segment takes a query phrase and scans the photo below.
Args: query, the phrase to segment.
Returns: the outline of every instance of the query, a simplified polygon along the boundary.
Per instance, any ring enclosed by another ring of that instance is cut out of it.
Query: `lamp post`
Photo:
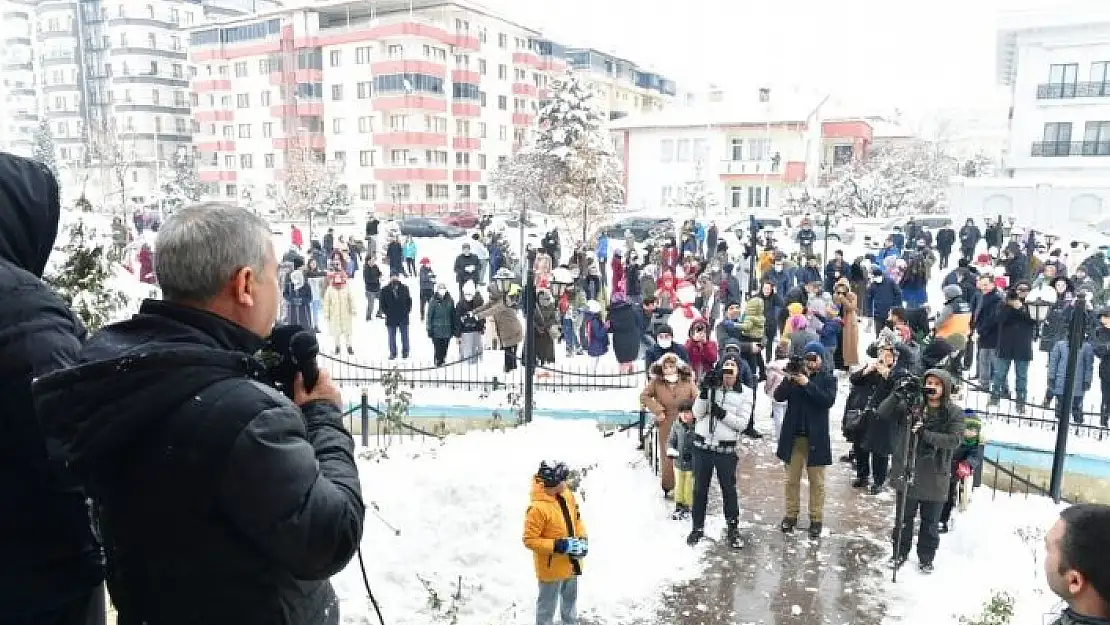
[[[1055,302],[1055,292],[1051,289],[1042,287],[1035,292],[1030,294],[1032,301],[1026,301],[1031,316],[1036,323],[1036,331],[1035,335],[1036,339],[1040,338],[1042,327],[1049,311]],[[1046,294],[1046,289],[1049,293]]]
[[[1077,381],[1077,374],[1080,349],[1084,341],[1087,328],[1087,310],[1086,293],[1080,292],[1077,296],[1069,321],[1068,332],[1068,356],[1066,369],[1064,393],[1057,406],[1057,436],[1050,478],[1049,495],[1056,504],[1061,500],[1062,481],[1066,456],[1067,440],[1070,423],[1070,415],[1074,401],[1074,392]]]
[[[753,212],[749,217],[749,244],[751,249],[749,259],[749,289],[752,295],[758,294],[760,287],[760,281],[756,276],[756,259],[758,255],[758,231],[756,219]]]
[[[828,261],[828,245],[830,225],[830,214],[826,209],[824,217],[824,238],[823,253],[821,261],[822,265],[826,264]]]

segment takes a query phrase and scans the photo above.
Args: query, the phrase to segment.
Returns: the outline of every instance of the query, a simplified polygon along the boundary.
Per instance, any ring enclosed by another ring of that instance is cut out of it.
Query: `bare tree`
[[[705,180],[702,161],[698,161],[695,165],[695,173],[693,179],[688,181],[680,188],[677,196],[672,202],[673,207],[681,210],[688,211],[693,217],[706,217],[711,210],[715,209],[718,205],[717,197],[711,191]]]
[[[873,218],[913,212],[934,212],[944,204],[952,164],[950,159],[938,153],[934,146],[917,145],[906,147],[880,148],[871,153],[865,160],[857,160],[833,170],[825,202],[829,210],[845,211],[851,215]]]
[[[320,216],[331,220],[343,208],[351,203],[346,185],[341,183],[335,171],[324,163],[324,153],[308,147],[308,141],[296,140],[284,153],[285,161],[280,173],[281,182],[268,189],[268,194],[284,218],[292,220],[307,220],[311,226],[313,217]]]
[[[87,149],[88,164],[92,168],[100,170],[107,183],[103,195],[104,203],[111,204],[118,196],[118,205],[125,208],[129,195],[129,174],[135,169],[137,158],[134,139],[124,138],[113,119],[112,123],[103,124],[98,128],[90,130]]]

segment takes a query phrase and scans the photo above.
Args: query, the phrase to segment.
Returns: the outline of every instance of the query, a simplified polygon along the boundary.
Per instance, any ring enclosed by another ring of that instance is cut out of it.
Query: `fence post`
[[[368,446],[369,438],[369,415],[368,392],[368,388],[364,387],[361,390],[361,434],[362,444],[365,448]]]
[[[1060,503],[1063,476],[1071,411],[1073,405],[1078,366],[1079,353],[1085,338],[1087,314],[1084,292],[1079,292],[1073,307],[1068,332],[1068,348],[1064,392],[1057,406],[1058,415],[1057,434],[1049,487],[1049,494],[1055,503]]]

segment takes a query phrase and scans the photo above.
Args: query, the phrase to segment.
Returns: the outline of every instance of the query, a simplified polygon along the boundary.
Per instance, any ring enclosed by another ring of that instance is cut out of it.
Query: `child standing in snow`
[[[534,564],[539,584],[537,603],[536,625],[553,625],[555,612],[558,608],[563,625],[576,624],[577,579],[582,573],[582,560],[588,553],[587,531],[580,514],[574,494],[566,487],[570,472],[567,465],[561,462],[543,461],[534,477],[531,493],[531,503],[526,512],[523,535],[524,545],[533,552]]]
[[[689,403],[682,406],[678,415],[678,421],[671,429],[668,439],[666,455],[674,460],[675,486],[673,493],[675,504],[675,510],[672,516],[672,520],[683,520],[688,519],[693,501],[694,474],[693,469],[693,442],[694,438],[693,427],[694,417],[692,411],[693,404]]]
[[[771,415],[774,425],[775,436],[777,441],[780,434],[781,426],[787,407],[787,402],[779,402],[774,400],[774,392],[785,377],[784,370],[789,361],[789,351],[786,345],[780,343],[776,347],[774,360],[766,365],[767,376],[764,385],[764,391],[771,399],[772,410]]]
[[[982,425],[980,420],[974,416],[974,412],[965,411],[965,427],[964,440],[953,456],[949,490],[948,497],[942,509],[939,519],[939,533],[948,533],[951,513],[957,502],[959,483],[974,475],[982,460],[982,446],[985,442],[982,437],[981,432]],[[967,482],[967,486],[970,490],[972,482]],[[964,507],[960,506],[960,511],[964,512]]]

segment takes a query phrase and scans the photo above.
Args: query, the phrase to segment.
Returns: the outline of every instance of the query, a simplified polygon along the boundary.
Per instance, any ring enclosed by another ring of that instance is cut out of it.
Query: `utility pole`
[[[1071,412],[1074,401],[1074,392],[1077,381],[1078,363],[1081,348],[1084,342],[1087,328],[1087,308],[1085,294],[1081,291],[1076,298],[1069,322],[1068,333],[1068,349],[1064,393],[1057,406],[1057,435],[1050,478],[1049,494],[1055,503],[1059,503],[1062,497],[1061,493]]]

